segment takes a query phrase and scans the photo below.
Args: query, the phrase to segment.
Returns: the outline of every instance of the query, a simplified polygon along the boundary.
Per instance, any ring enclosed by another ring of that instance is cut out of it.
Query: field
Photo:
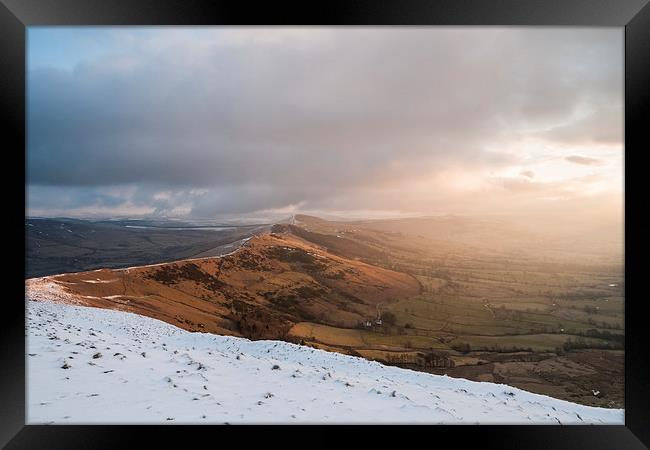
[[[289,333],[313,345],[321,344],[387,363],[484,381],[494,380],[587,404],[610,407],[623,405],[624,284],[622,258],[616,258],[616,241],[599,252],[566,244],[566,239],[546,240],[541,247],[532,232],[516,233],[498,221],[482,229],[443,219],[427,221],[407,220],[364,222],[330,222],[300,215],[298,224],[318,238],[319,234],[339,236],[337,250],[345,255],[345,241],[354,241],[347,255],[414,275],[422,287],[419,294],[382,303],[380,314],[390,319],[377,326],[371,316],[372,326],[353,330],[320,325],[296,324]],[[358,249],[361,244],[369,248],[364,251]]]

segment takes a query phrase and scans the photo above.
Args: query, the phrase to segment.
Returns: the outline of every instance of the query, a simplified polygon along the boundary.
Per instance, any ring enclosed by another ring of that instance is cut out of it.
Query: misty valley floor
[[[27,420],[29,424],[52,423],[167,423],[389,423],[410,422],[460,424],[491,423],[528,424],[623,424],[623,409],[609,409],[584,406],[531,393],[500,384],[474,382],[386,366],[367,360],[277,341],[250,341],[246,339],[200,333],[191,333],[154,319],[124,312],[42,302],[28,301]]]

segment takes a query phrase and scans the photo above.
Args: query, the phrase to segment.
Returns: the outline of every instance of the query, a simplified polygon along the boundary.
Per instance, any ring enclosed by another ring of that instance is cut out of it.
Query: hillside
[[[250,341],[240,338],[188,332],[157,320],[120,311],[28,301],[27,424],[98,424],[259,423],[359,423],[530,424],[623,424],[623,410],[589,407],[530,393],[501,384],[473,382],[385,366],[362,359],[277,341]]]
[[[624,281],[620,263],[606,263],[612,256],[595,258],[570,250],[537,255],[540,241],[508,233],[514,225],[504,219],[441,217],[375,221],[334,222],[298,214],[267,233],[240,240],[242,248],[232,247],[219,259],[203,253],[190,260],[113,270],[107,269],[28,280],[25,287],[32,298],[129,311],[157,318],[185,329],[258,339],[279,339],[426,372],[475,380],[509,384],[529,391],[588,405],[616,408],[624,407],[624,331],[623,327]],[[513,240],[530,244],[512,249]]]
[[[352,327],[376,316],[378,305],[415,295],[420,291],[420,283],[412,276],[335,255],[292,234],[272,233],[254,237],[238,250],[223,257],[186,260],[170,263],[113,270],[107,269],[33,279],[26,282],[28,294],[35,298],[52,298],[61,302],[128,311],[160,319],[191,331],[201,331],[254,338],[286,338],[292,325],[307,321],[335,326]]]
[[[282,225],[305,239],[319,243],[335,253],[415,276],[423,287],[420,294],[383,306],[382,312],[393,315],[393,323],[370,329],[345,329],[301,322],[292,329],[292,334],[322,348],[332,349],[351,348],[364,357],[419,370],[482,381],[502,382],[538,393],[594,406],[624,407],[624,278],[619,234],[583,227],[579,229],[533,221],[522,221],[522,217],[494,216],[444,216],[378,220],[328,221],[313,216],[295,215],[293,225]]]

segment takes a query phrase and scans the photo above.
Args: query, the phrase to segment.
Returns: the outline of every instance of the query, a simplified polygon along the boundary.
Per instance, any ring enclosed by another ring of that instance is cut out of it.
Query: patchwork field
[[[377,325],[371,317],[371,326],[360,325],[357,330],[298,324],[289,333],[312,345],[322,344],[383,362],[478,380],[498,380],[534,391],[589,404],[610,407],[623,405],[624,284],[622,258],[616,259],[616,243],[610,243],[605,252],[566,244],[566,240],[547,241],[542,247],[531,232],[513,233],[498,222],[480,232],[449,219],[348,222],[330,222],[307,216],[296,216],[298,225],[316,241],[326,243],[336,235],[338,253],[414,275],[423,288],[419,294],[382,304],[376,317],[390,318]],[[607,360],[607,370],[598,367]],[[546,367],[559,372],[552,375]],[[361,252],[361,244],[369,249]]]

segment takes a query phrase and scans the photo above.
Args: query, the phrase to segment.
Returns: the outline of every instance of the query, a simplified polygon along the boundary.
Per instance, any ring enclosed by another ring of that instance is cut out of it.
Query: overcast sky
[[[439,28],[261,28],[257,27],[163,28],[52,28],[30,27],[28,33],[28,214],[44,216],[163,216],[207,218],[254,213],[325,212],[361,216],[531,212],[549,214],[621,214],[623,185],[623,30],[619,28]]]

